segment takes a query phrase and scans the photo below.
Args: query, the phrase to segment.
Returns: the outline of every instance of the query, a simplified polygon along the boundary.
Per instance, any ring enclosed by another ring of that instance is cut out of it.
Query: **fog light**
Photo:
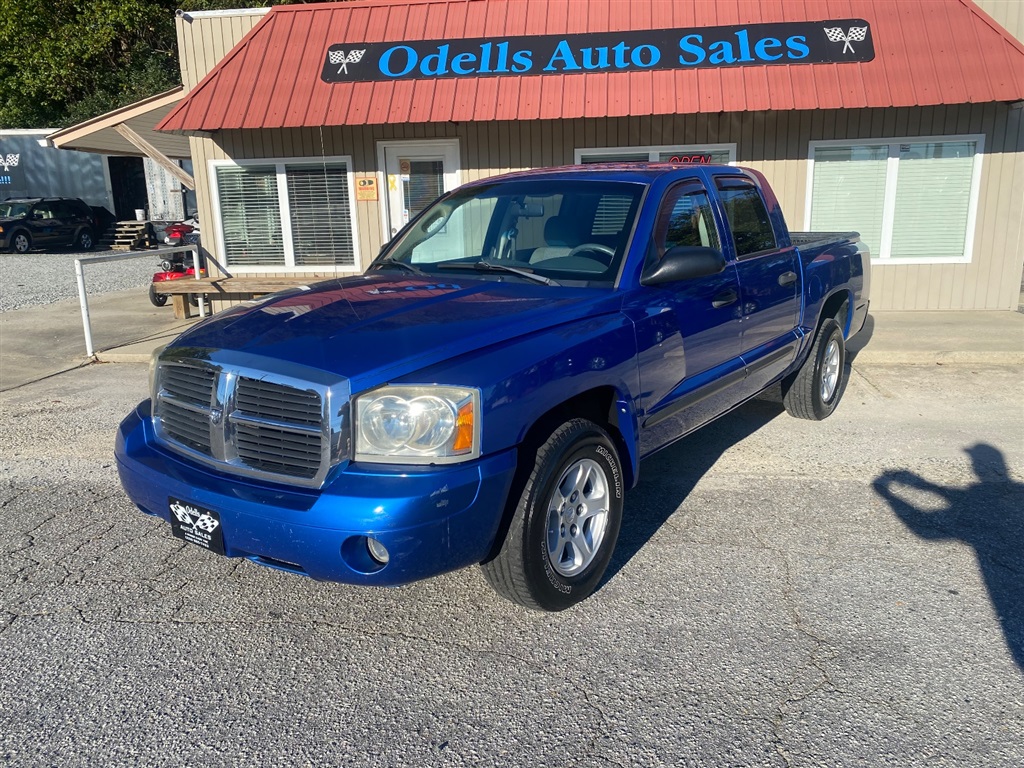
[[[366,539],[367,543],[367,548],[371,556],[378,562],[383,565],[386,565],[389,561],[389,553],[383,544],[375,539],[369,537]]]

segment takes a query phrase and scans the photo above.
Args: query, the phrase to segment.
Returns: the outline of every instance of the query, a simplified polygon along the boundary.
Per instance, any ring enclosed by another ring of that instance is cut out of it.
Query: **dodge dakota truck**
[[[791,415],[818,421],[834,412],[846,384],[846,340],[863,326],[868,311],[869,255],[856,233],[790,233],[775,196],[760,172],[727,166],[617,164],[540,170],[497,176],[463,186],[426,207],[385,246],[363,275],[305,285],[230,309],[194,326],[153,357],[150,395],[121,423],[116,442],[117,467],[127,495],[143,512],[168,520],[171,534],[207,550],[318,579],[361,585],[398,585],[477,563],[497,594],[539,611],[565,609],[591,594],[600,584],[622,524],[630,525],[623,494],[638,482],[642,460],[776,384]]]

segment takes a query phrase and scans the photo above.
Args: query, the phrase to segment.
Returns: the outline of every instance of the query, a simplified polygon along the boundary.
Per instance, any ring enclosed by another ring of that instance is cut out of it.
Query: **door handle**
[[[721,308],[735,303],[738,299],[738,295],[736,291],[732,289],[717,294],[713,299],[712,304],[714,308]]]
[[[778,278],[778,284],[781,286],[786,286],[791,285],[795,283],[797,279],[796,273],[791,271],[786,272],[781,274]]]

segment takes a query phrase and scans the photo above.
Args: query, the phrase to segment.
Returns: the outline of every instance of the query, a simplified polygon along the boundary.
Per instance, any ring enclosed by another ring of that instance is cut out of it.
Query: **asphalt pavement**
[[[146,366],[137,362],[86,365],[53,375],[53,345],[37,346],[38,370],[24,369],[17,384],[6,378],[14,326],[24,358],[31,358],[31,333],[74,336],[82,327],[46,328],[56,313],[11,321],[0,312],[0,356],[5,377],[0,414],[0,761],[13,766],[144,765],[553,766],[1024,766],[1024,365],[1024,314],[958,313],[936,329],[919,318],[875,318],[838,412],[821,424],[794,420],[767,399],[752,402],[641,464],[641,484],[627,495],[624,529],[607,580],[595,595],[567,613],[528,613],[496,597],[475,568],[395,589],[363,589],[314,581],[204,552],[171,537],[167,524],[138,513],[121,492],[111,452],[116,423],[146,394]],[[159,342],[142,323],[143,309],[131,320],[107,326],[100,339],[134,341],[139,361]],[[87,362],[69,348],[57,369]],[[166,324],[170,309],[148,320]]]

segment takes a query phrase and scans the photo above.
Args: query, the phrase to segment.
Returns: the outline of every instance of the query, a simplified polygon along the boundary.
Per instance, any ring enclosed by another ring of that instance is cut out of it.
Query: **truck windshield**
[[[637,183],[589,180],[531,179],[497,182],[459,190],[424,211],[383,259],[376,262],[373,268],[384,269],[393,261],[425,273],[465,269],[514,279],[547,278],[544,282],[613,283],[622,262],[645,185]]]

